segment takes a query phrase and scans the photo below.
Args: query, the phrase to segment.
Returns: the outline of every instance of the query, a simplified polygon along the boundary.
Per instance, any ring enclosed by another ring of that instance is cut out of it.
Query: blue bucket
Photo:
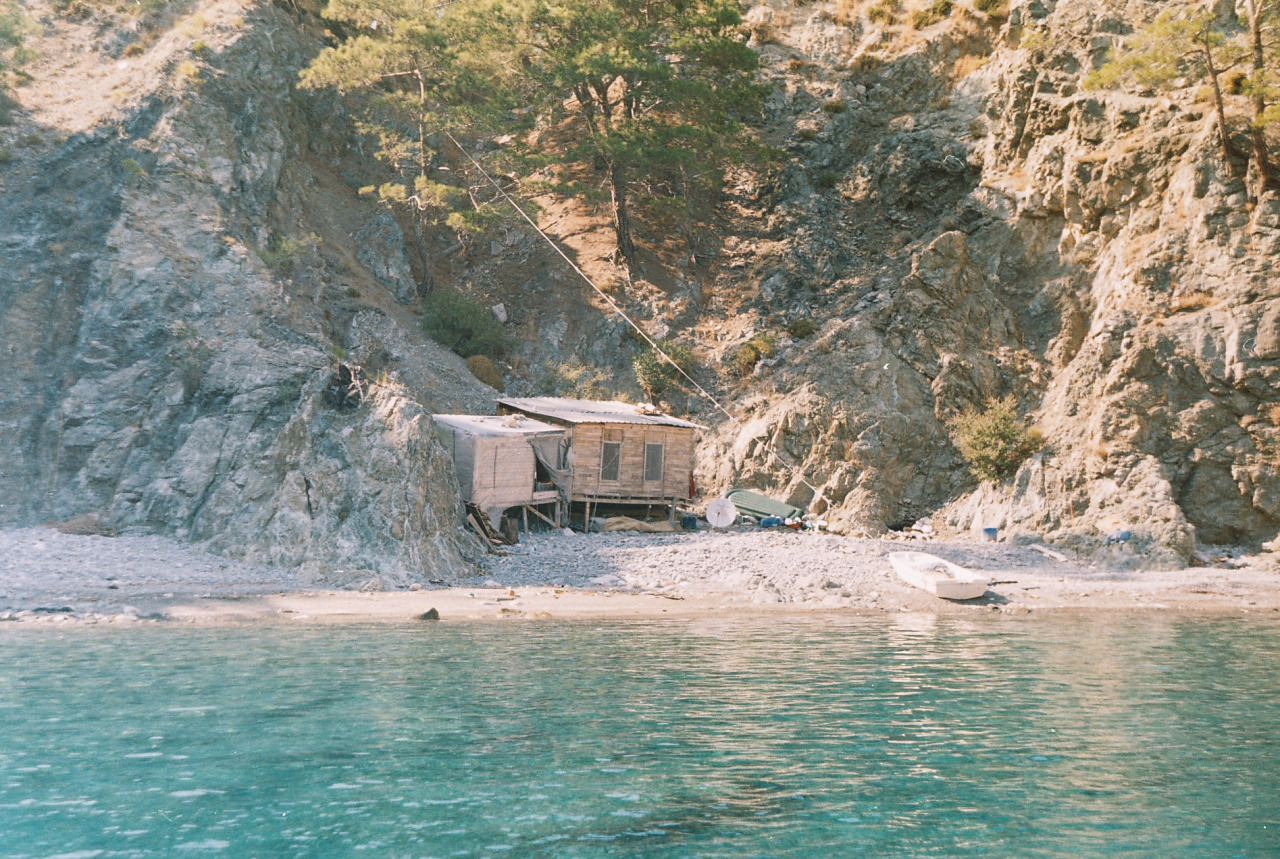
[[[998,540],[998,528],[991,527],[982,529],[982,540],[985,542],[993,542]]]

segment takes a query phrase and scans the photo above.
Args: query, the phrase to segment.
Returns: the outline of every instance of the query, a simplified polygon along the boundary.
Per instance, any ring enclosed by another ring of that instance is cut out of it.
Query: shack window
[[[619,480],[620,465],[622,444],[617,442],[604,441],[602,447],[601,470],[600,479],[606,481],[615,481]]]
[[[663,467],[664,447],[663,443],[646,443],[645,448],[644,477],[645,482],[654,482],[663,480]]]

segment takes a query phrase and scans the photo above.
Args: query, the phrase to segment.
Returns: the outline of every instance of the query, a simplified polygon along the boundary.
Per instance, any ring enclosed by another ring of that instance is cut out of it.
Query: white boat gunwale
[[[978,598],[985,595],[990,579],[984,574],[972,571],[939,557],[927,553],[911,551],[890,552],[888,556],[891,565],[900,579],[909,584],[941,598],[952,600],[965,600]]]

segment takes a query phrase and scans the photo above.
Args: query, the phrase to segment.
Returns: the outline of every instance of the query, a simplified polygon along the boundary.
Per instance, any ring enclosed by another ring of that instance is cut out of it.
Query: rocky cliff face
[[[961,10],[910,47],[887,54],[882,35],[860,32],[819,76],[805,46],[832,44],[818,35],[843,26],[829,8],[775,4],[767,55],[780,76],[772,122],[797,129],[787,142],[798,158],[771,191],[772,246],[753,260],[762,285],[754,304],[762,322],[810,314],[824,323],[814,341],[789,347],[744,404],[753,420],[721,429],[703,456],[706,484],[755,483],[807,503],[814,491],[766,451],[771,447],[798,464],[837,527],[873,533],[943,507],[934,523],[1046,538],[1136,564],[1164,565],[1188,562],[1197,543],[1258,543],[1275,537],[1280,520],[1276,322],[1280,297],[1280,198],[1248,199],[1244,182],[1224,168],[1215,149],[1212,117],[1190,90],[1160,97],[1082,90],[1080,80],[1155,4],[1015,2],[1003,18]],[[949,440],[945,421],[963,408],[1014,393],[1049,442],[1005,487],[973,487]],[[800,55],[810,76],[782,73]],[[847,109],[821,111],[836,98]]]
[[[953,15],[921,31],[872,23],[861,3],[768,2],[749,11],[749,29],[772,90],[761,133],[787,155],[778,169],[736,175],[712,226],[661,243],[641,235],[643,266],[630,279],[609,262],[608,227],[593,212],[545,197],[541,222],[654,333],[692,346],[702,380],[729,404],[734,421],[673,390],[667,404],[715,427],[699,450],[699,483],[706,494],[746,484],[809,506],[842,532],[876,534],[932,514],[936,527],[995,528],[1151,566],[1187,563],[1202,543],[1262,544],[1280,529],[1280,278],[1280,199],[1254,199],[1218,159],[1211,117],[1192,90],[1150,96],[1081,90],[1081,78],[1159,2],[1015,0],[996,18],[957,2]],[[220,1],[168,6],[163,27],[103,16],[80,24],[50,18],[50,37],[94,49],[54,51],[20,96],[30,111],[5,137],[18,160],[0,168],[0,342],[12,371],[0,399],[0,500],[0,521],[27,523],[93,512],[111,527],[169,533],[225,552],[311,568],[412,573],[459,564],[464,551],[450,470],[432,441],[425,411],[491,411],[492,391],[477,384],[456,358],[421,340],[412,310],[426,266],[436,282],[464,285],[487,303],[503,302],[520,345],[504,368],[512,392],[638,396],[625,329],[530,231],[512,221],[473,242],[429,230],[408,250],[395,218],[363,204],[351,190],[377,178],[339,100],[293,90],[296,72],[321,44],[312,19]],[[1049,441],[1006,486],[978,486],[951,442],[947,421],[963,410],[1011,394]],[[370,383],[359,406],[324,395],[339,361],[362,365]],[[741,379],[728,361],[746,340],[771,335],[779,350]],[[810,337],[788,336],[787,324],[806,317],[818,327]]]
[[[21,156],[3,169],[0,202],[0,337],[9,371],[0,407],[0,522],[22,524],[92,515],[108,529],[173,535],[226,554],[316,571],[318,580],[339,585],[380,573],[385,581],[400,581],[462,566],[467,552],[451,463],[435,441],[429,412],[483,407],[489,400],[458,358],[422,341],[405,300],[416,300],[416,286],[396,223],[358,201],[342,173],[360,169],[349,121],[338,102],[295,93],[296,73],[320,44],[278,8],[219,2],[165,10],[169,20],[149,21],[103,15],[78,23],[48,16],[47,69],[22,97],[30,109],[10,133]],[[356,400],[329,391],[340,357],[364,368]]]

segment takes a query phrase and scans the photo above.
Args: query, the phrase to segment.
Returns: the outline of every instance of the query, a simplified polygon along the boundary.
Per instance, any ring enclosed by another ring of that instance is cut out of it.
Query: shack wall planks
[[[572,499],[577,500],[611,499],[643,502],[688,498],[689,479],[693,469],[694,430],[677,427],[661,427],[627,424],[579,424],[574,427],[570,461],[573,475]],[[604,442],[617,440],[622,444],[617,481],[603,480],[601,474]],[[660,480],[645,481],[645,449],[648,444],[663,444],[663,464]]]

